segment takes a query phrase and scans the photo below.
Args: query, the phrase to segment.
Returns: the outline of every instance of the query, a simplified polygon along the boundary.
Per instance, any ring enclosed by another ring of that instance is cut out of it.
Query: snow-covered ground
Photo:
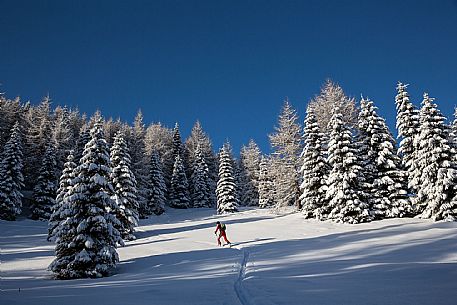
[[[117,274],[107,278],[59,281],[52,279],[46,268],[53,258],[53,244],[46,242],[46,223],[27,220],[12,222],[0,221],[1,275],[0,304],[38,304],[47,305],[98,304],[124,305],[156,304],[160,305],[177,304],[255,304],[259,305],[280,304],[361,304],[413,304],[448,305],[457,304],[457,224],[414,219],[395,219],[355,225],[347,225],[305,220],[298,214],[285,213],[278,215],[266,210],[246,210],[232,215],[216,216],[214,210],[206,209],[168,210],[166,214],[142,221],[137,233],[138,239],[119,249],[121,261]],[[227,223],[227,235],[237,244],[232,248],[217,248],[214,232],[216,218]]]

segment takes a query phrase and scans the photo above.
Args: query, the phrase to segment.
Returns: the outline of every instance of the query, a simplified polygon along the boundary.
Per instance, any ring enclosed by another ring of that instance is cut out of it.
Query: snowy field
[[[118,273],[108,278],[58,281],[53,279],[46,269],[53,258],[53,244],[46,242],[46,223],[27,220],[12,222],[0,221],[1,275],[0,305],[22,304],[59,305],[86,304],[109,305],[150,304],[164,305],[173,304],[244,304],[268,305],[273,304],[355,304],[359,305],[378,304],[409,304],[452,305],[457,303],[457,224],[414,219],[394,219],[356,225],[339,224],[302,219],[300,214],[285,213],[278,215],[266,210],[249,210],[226,216],[217,216],[210,209],[168,210],[165,215],[142,221],[137,233],[138,239],[119,249],[121,261],[118,267]],[[227,235],[235,244],[233,248],[217,248],[214,232],[216,218],[227,223]]]

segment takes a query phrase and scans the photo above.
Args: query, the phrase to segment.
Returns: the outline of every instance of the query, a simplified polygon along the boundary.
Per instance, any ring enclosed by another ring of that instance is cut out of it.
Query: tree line
[[[327,80],[319,94],[308,103],[304,127],[300,125],[298,115],[289,102],[285,101],[273,133],[269,135],[272,153],[264,155],[253,140],[241,148],[239,158],[235,159],[228,141],[216,155],[209,137],[197,121],[189,137],[183,142],[178,123],[171,129],[157,122],[146,127],[139,111],[132,126],[119,120],[105,119],[98,110],[90,119],[77,110],[59,106],[52,110],[50,97],[46,97],[36,106],[0,96],[0,142],[2,149],[0,168],[0,219],[13,220],[20,214],[24,195],[31,201],[29,218],[49,222],[48,239],[56,242],[56,258],[50,267],[58,278],[96,277],[108,275],[118,262],[116,247],[123,245],[124,241],[134,239],[134,229],[139,219],[163,213],[166,205],[172,208],[215,207],[218,213],[236,212],[240,205],[264,208],[293,206],[306,217],[348,223],[359,223],[393,217],[417,217],[455,221],[457,214],[457,177],[456,152],[457,120],[448,124],[431,97],[425,93],[419,110],[409,99],[406,85],[398,82],[395,102],[397,113],[398,144],[372,100],[362,98],[359,102],[347,96],[339,85]]]

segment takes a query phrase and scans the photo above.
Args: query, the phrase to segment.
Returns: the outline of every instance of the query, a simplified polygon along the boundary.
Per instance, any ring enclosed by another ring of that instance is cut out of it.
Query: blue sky
[[[288,97],[299,113],[302,122],[306,104],[319,90],[326,78],[331,78],[342,86],[347,94],[358,97],[362,94],[373,99],[393,129],[395,114],[394,99],[396,82],[400,80],[410,84],[410,93],[415,103],[419,103],[424,90],[434,97],[445,115],[450,116],[457,101],[457,1],[241,1],[44,1],[0,0],[1,18],[0,76],[1,90],[9,97],[17,96],[36,103],[49,92],[54,103],[76,106],[89,114],[100,108],[105,116],[119,117],[130,122],[139,108],[143,110],[146,123],[160,121],[169,126],[179,121],[183,135],[187,135],[195,120],[199,119],[213,140],[216,149],[228,138],[237,150],[252,137],[264,151],[268,150],[268,135],[272,130],[284,98]]]

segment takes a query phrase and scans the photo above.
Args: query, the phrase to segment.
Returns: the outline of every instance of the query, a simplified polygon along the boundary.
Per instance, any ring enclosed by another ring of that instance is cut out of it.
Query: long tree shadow
[[[426,224],[419,221],[415,223],[386,224],[375,228],[368,228],[364,225],[354,226],[349,231],[292,240],[279,241],[269,238],[241,241],[237,245],[243,245],[241,251],[233,248],[222,248],[170,253],[129,259],[120,263],[116,274],[109,278],[62,281],[49,280],[25,281],[20,277],[2,280],[2,304],[61,304],[67,302],[69,296],[77,297],[78,303],[105,304],[107,294],[112,305],[138,304],[190,304],[197,299],[199,305],[213,304],[239,304],[233,289],[243,256],[242,251],[250,251],[243,285],[254,304],[301,304],[305,303],[314,305],[355,304],[373,305],[378,304],[452,305],[457,296],[457,265],[454,260],[457,255],[457,234],[454,223],[434,223]],[[175,228],[162,234],[214,227],[213,221],[202,224]],[[228,222],[231,226],[239,223],[264,220],[269,217],[252,217]],[[30,252],[28,259],[40,258],[42,254],[38,252]],[[157,230],[152,230],[144,233],[155,235]],[[428,231],[416,235],[417,230]],[[20,246],[31,246],[25,243]]]
[[[457,256],[457,233],[450,232],[437,239],[430,237],[415,237],[395,238],[395,235],[413,233],[416,228],[412,226],[395,225],[379,230],[348,232],[332,234],[313,238],[275,242],[249,247],[250,255],[254,265],[248,266],[245,284],[252,296],[262,294],[274,304],[297,304],[296,299],[305,299],[311,304],[434,304],[450,305],[457,296],[457,283],[454,279],[457,274],[457,264],[448,258]],[[387,243],[381,238],[392,235],[392,243]],[[288,294],[281,294],[282,287],[287,287]]]

